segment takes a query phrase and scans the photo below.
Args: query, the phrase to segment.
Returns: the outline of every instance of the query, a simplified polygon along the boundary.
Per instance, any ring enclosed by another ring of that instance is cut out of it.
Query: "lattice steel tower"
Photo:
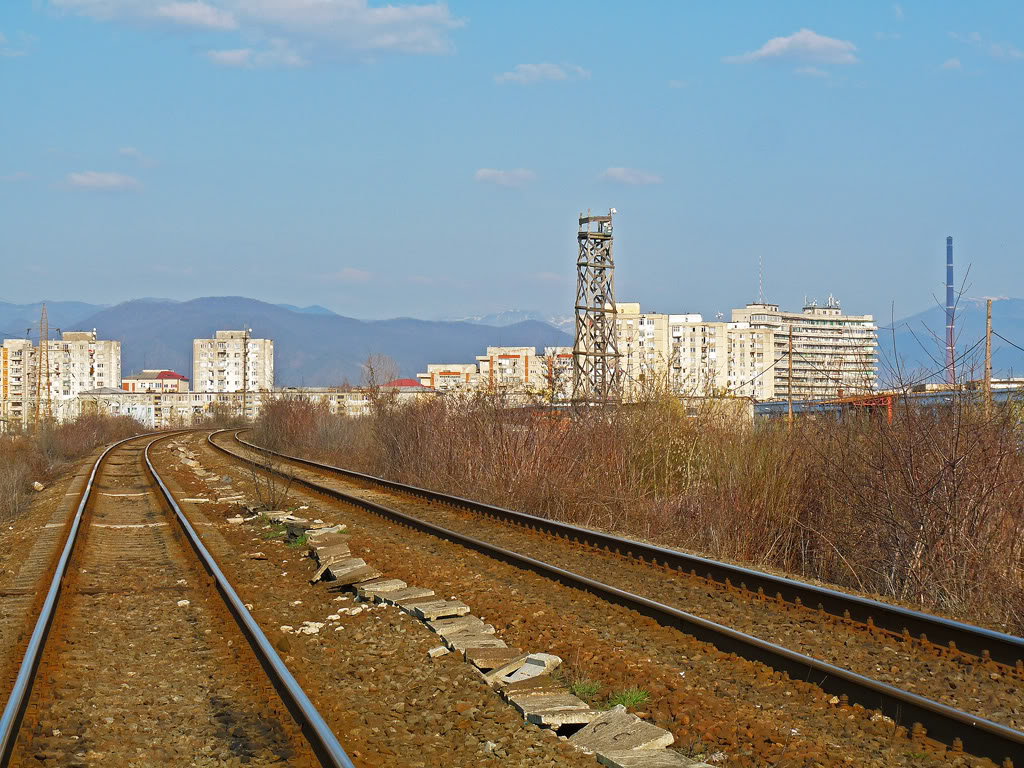
[[[603,216],[579,215],[577,272],[578,280],[575,310],[575,324],[573,402],[580,404],[600,405],[619,402],[621,394],[621,376],[617,343],[613,253],[612,216],[616,210],[610,209],[609,214]]]

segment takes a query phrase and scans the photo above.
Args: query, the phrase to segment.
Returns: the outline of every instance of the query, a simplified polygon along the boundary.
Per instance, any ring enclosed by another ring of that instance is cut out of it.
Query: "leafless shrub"
[[[291,476],[284,477],[281,473],[281,462],[268,452],[262,452],[258,460],[259,464],[250,465],[250,477],[260,509],[268,511],[284,509],[288,501],[293,480]]]
[[[23,510],[27,497],[27,490],[33,481],[48,482],[58,475],[72,462],[87,455],[98,446],[144,432],[144,426],[129,417],[109,417],[92,414],[67,424],[41,426],[36,434],[0,435],[0,520],[11,519]]]
[[[823,580],[1021,631],[1024,627],[1024,469],[1020,405],[1009,404],[987,417],[979,403],[965,398],[946,408],[922,408],[905,398],[897,405],[891,425],[884,414],[854,413],[841,417],[798,420],[790,430],[785,423],[751,424],[711,401],[694,409],[663,393],[652,392],[640,405],[616,409],[592,409],[573,419],[560,410],[512,408],[502,397],[436,398],[401,405],[392,400],[375,403],[370,417],[331,416],[326,407],[305,402],[275,403],[255,427],[257,441],[354,469],[582,525],[605,528],[718,557]]]

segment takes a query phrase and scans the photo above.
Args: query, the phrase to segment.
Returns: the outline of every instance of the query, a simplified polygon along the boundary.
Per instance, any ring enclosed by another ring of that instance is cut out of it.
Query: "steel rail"
[[[957,650],[980,657],[986,657],[1011,667],[1024,659],[1024,638],[937,616],[853,594],[634,540],[452,495],[420,488],[266,449],[238,437],[239,429],[234,440],[253,450],[270,454],[301,464],[432,501],[463,508],[479,514],[652,563],[659,563],[677,570],[690,571],[716,582],[776,596],[787,602],[821,610],[832,615],[874,626],[897,635],[909,634],[934,644],[947,646],[954,642]]]
[[[96,460],[86,483],[67,538],[39,616],[29,641],[20,667],[0,720],[0,766],[7,766],[14,747],[17,733],[31,697],[32,683],[40,662],[47,637],[54,618],[65,575],[74,549],[85,508],[90,498],[94,481],[101,463],[111,452],[125,443],[148,436],[142,434],[116,442],[106,448]]]
[[[991,759],[998,763],[1010,758],[1016,764],[1024,764],[1024,733],[766,641],[672,607],[425,521],[390,508],[294,475],[229,450],[215,441],[214,436],[229,430],[209,434],[208,441],[215,449],[244,463],[271,471],[313,491],[326,495],[420,531],[456,542],[488,556],[537,573],[566,585],[593,593],[608,601],[622,605],[711,644],[722,651],[763,663],[789,675],[791,679],[807,681],[830,693],[847,696],[850,701],[881,712],[903,726],[920,722],[931,739],[950,745],[958,740],[966,752]]]
[[[213,576],[218,590],[281,698],[325,768],[355,768],[335,736],[271,645],[205,546],[151,462],[149,450],[155,443],[182,433],[177,432],[158,436],[145,445],[144,456],[147,467],[175,515],[205,570]],[[47,637],[55,616],[63,583],[78,537],[85,509],[91,497],[95,478],[103,461],[117,448],[130,441],[152,437],[155,432],[118,441],[105,449],[94,464],[80,501],[48,592],[0,722],[0,767],[8,764],[15,745],[17,733],[31,697],[33,679],[41,661]]]
[[[146,464],[206,571],[213,577],[217,588],[275,688],[325,768],[356,768],[335,735],[300,685],[295,679],[224,574],[179,506],[152,463],[149,452],[152,445],[163,438],[158,438],[147,445],[144,454]]]

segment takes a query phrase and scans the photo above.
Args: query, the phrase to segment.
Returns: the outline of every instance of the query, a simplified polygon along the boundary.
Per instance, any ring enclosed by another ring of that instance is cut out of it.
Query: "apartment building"
[[[34,347],[28,339],[5,339],[0,354],[0,404],[0,429],[14,431],[19,430],[30,422],[34,415],[35,382],[34,367]]]
[[[630,401],[644,391],[648,391],[653,387],[663,387],[667,382],[670,355],[669,336],[669,315],[660,313],[649,313],[641,312],[640,304],[635,302],[616,303],[616,331],[620,360],[619,364],[622,377],[623,396]]]
[[[877,384],[878,362],[878,330],[872,315],[843,315],[839,301],[830,295],[826,303],[821,307],[814,301],[807,302],[801,312],[782,311],[776,304],[753,303],[732,312],[733,321],[748,324],[751,329],[771,331],[771,359],[764,362],[775,364],[768,375],[773,378],[774,398],[786,398],[819,400],[872,392]],[[792,371],[790,375],[789,343],[792,337]]]
[[[274,353],[273,340],[253,338],[250,330],[217,330],[213,339],[193,339],[193,387],[198,392],[225,393],[270,391],[274,386]]]
[[[63,332],[61,339],[44,340],[42,350],[24,339],[6,339],[3,346],[2,375],[0,411],[7,429],[24,429],[34,422],[38,410],[40,418],[52,418],[60,423],[74,418],[75,400],[81,392],[102,387],[121,388],[121,345],[119,341],[101,340],[94,329],[87,332],[79,331]]]
[[[369,392],[361,389],[317,388],[288,388],[272,391],[240,392],[225,393],[151,390],[133,391],[105,387],[82,393],[75,400],[74,418],[86,414],[97,413],[114,416],[121,415],[131,416],[147,427],[154,429],[199,426],[212,416],[220,414],[239,415],[243,406],[243,398],[250,417],[257,416],[269,402],[292,399],[326,404],[330,413],[358,417],[370,413],[371,401]],[[399,391],[395,394],[400,403],[434,395],[434,390],[417,387],[415,392]]]
[[[427,364],[427,372],[416,374],[421,385],[445,392],[454,391],[468,391],[476,389],[478,385],[478,365],[470,363],[450,363],[446,364]]]
[[[706,322],[700,314],[670,316],[670,339],[671,349],[669,377],[672,390],[678,393],[703,397],[723,395],[769,399],[773,396],[773,380],[761,374],[766,356],[771,363],[771,330],[751,329],[747,323],[731,323],[718,320]]]
[[[571,395],[573,380],[573,356],[571,347],[545,347],[542,354],[538,356],[536,347],[502,347],[487,347],[485,354],[476,356],[476,364],[460,363],[428,364],[426,372],[416,374],[419,383],[443,393],[468,393],[476,391],[488,391],[530,397],[542,396],[550,401],[566,401]]]
[[[184,376],[173,371],[160,369],[144,369],[141,373],[123,377],[121,385],[122,389],[129,392],[189,392],[189,379]]]

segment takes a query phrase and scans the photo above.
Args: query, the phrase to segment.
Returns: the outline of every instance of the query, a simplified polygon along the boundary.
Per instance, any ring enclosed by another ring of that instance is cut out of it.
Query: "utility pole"
[[[793,332],[792,325],[790,323],[788,337],[788,420],[790,432],[792,430],[793,418],[793,384],[792,379],[793,367],[792,363],[793,359]]]
[[[247,392],[247,376],[248,372],[247,363],[248,341],[250,329],[243,327],[243,339],[242,343],[243,347],[242,354],[242,375],[243,379],[242,384],[242,418],[246,420]]]
[[[992,335],[992,300],[990,297],[987,301],[986,332],[985,376],[984,384],[985,386],[985,408],[987,417],[991,415],[992,401],[991,383],[992,377],[992,347],[991,343]]]
[[[41,418],[41,411],[43,391],[42,387],[45,383],[46,399],[45,411],[42,415],[48,421],[52,420],[52,410],[50,396],[50,387],[51,383],[48,352],[48,339],[49,335],[47,309],[45,303],[42,306],[40,325],[39,355],[37,361],[35,427],[35,431],[38,432]],[[45,367],[45,378],[43,373]]]

